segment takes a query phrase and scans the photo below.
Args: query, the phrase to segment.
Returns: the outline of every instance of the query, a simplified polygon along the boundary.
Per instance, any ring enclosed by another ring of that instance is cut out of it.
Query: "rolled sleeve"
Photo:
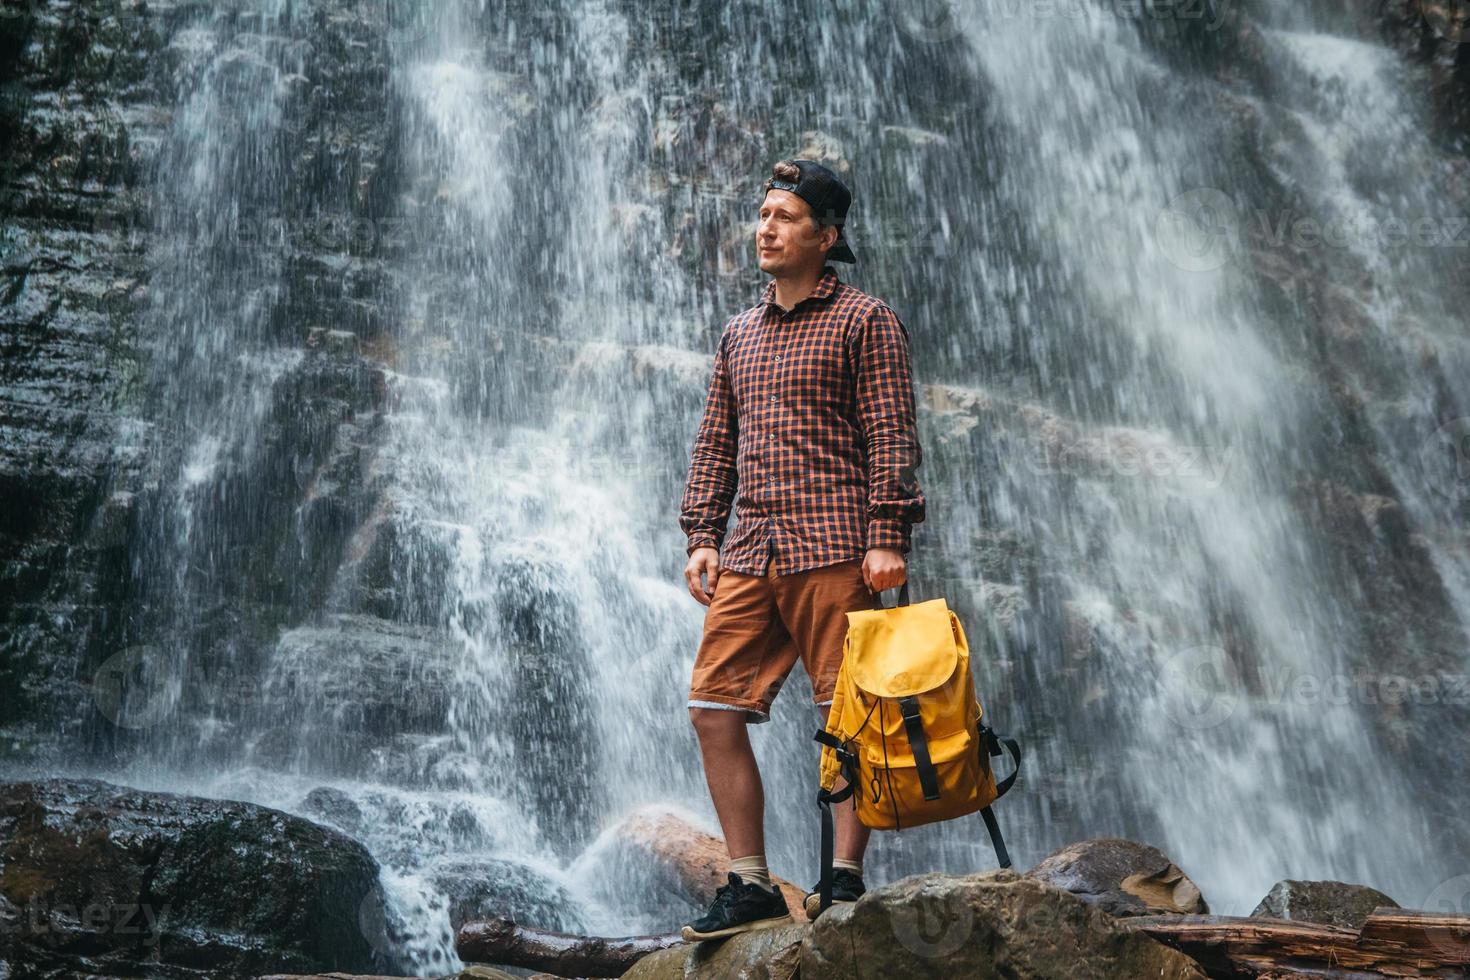
[[[728,374],[727,347],[730,330],[728,324],[717,349],[703,416],[695,439],[681,504],[680,525],[688,540],[686,555],[701,547],[719,548],[722,544],[737,485],[736,452],[738,441],[738,424],[735,403]]]
[[[910,549],[912,526],[924,520],[926,503],[916,475],[923,458],[918,436],[908,332],[892,309],[880,304],[859,320],[852,342],[856,358],[857,412],[867,449],[868,498],[867,503],[867,548],[890,548],[906,554]]]

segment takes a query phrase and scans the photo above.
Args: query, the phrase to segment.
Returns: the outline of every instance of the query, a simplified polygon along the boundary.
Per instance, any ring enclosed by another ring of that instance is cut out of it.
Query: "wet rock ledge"
[[[83,976],[185,978],[335,971],[374,972],[374,951],[360,922],[378,899],[378,865],[362,845],[339,832],[277,810],[248,803],[142,791],[92,779],[53,779],[0,783],[0,977],[79,977]]]

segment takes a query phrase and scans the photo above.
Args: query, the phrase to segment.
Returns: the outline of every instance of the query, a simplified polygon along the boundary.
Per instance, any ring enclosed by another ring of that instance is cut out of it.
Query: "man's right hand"
[[[711,602],[720,570],[719,549],[712,547],[701,547],[694,550],[690,555],[685,571],[686,581],[691,595],[703,605],[708,606]],[[708,586],[703,585],[701,581],[702,574],[707,580]]]

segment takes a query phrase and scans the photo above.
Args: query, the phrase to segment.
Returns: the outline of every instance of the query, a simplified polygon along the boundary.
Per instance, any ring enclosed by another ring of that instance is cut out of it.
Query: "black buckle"
[[[989,755],[993,757],[999,756],[1003,754],[1003,748],[993,729],[982,723],[980,726],[980,733]]]

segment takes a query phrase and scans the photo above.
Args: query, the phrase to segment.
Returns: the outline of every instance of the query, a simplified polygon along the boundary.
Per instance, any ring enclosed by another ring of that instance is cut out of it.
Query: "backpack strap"
[[[899,699],[899,704],[908,740],[915,759],[916,770],[925,801],[931,801],[939,799],[937,776],[931,757],[922,721],[920,707],[916,696],[908,696]]]
[[[981,735],[986,750],[991,757],[1001,757],[1003,749],[1010,754],[1014,767],[1011,773],[997,783],[997,799],[1004,795],[1015,783],[1019,774],[1021,758],[1021,752],[1018,740],[1013,737],[1005,735],[998,735],[987,725],[982,722],[980,726]]]
[[[1009,868],[1012,864],[1007,850],[996,818],[990,806],[986,806],[980,811],[990,837],[997,859],[999,868]]]
[[[1013,771],[997,784],[997,800],[1015,784],[1019,771],[1021,754],[1018,739],[1005,735],[998,735],[989,726],[982,723],[980,727],[984,750],[992,757],[1001,756],[1003,749],[1010,754],[1014,766]],[[995,851],[999,868],[1011,868],[1011,861],[997,819],[988,804],[980,811]]]
[[[835,834],[831,804],[845,802],[853,795],[858,784],[857,757],[835,736],[823,730],[816,734],[815,739],[835,752],[847,784],[844,788],[829,792],[820,788],[817,794],[821,823],[820,882],[818,888],[820,899],[819,915],[832,905],[832,886]]]

